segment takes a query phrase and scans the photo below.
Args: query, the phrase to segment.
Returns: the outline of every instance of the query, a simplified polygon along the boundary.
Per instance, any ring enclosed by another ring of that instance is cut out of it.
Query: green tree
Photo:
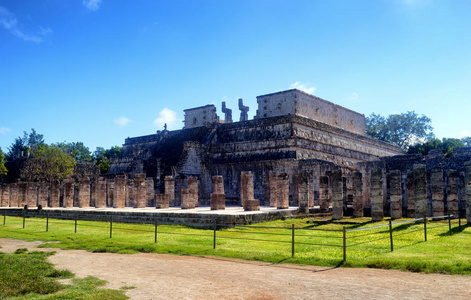
[[[44,144],[39,147],[34,153],[33,157],[31,159],[27,160],[21,172],[21,177],[22,177],[28,180],[41,181],[52,183],[54,181],[60,181],[71,176],[74,170],[74,167],[76,163],[72,157],[64,152],[59,147],[52,145],[51,146]]]
[[[426,142],[413,145],[408,148],[408,153],[413,154],[420,154],[427,155],[430,151],[435,149],[439,149],[443,151],[446,157],[450,157],[453,153],[453,149],[463,147],[466,145],[459,139],[453,138],[444,138],[441,140],[435,138]]]
[[[116,158],[120,156],[121,155],[122,147],[116,146],[114,146],[109,149],[106,150],[102,147],[97,147],[95,152],[94,153],[95,163],[100,169],[101,174],[106,174],[108,171],[110,167],[110,162],[112,158]]]
[[[411,146],[419,142],[426,142],[434,137],[431,124],[431,119],[423,115],[420,116],[413,111],[408,111],[410,112],[399,114],[393,114],[386,117],[372,113],[366,120],[367,134],[372,137],[398,146],[405,151]]]
[[[60,143],[53,144],[53,145],[58,147],[61,149],[66,153],[70,155],[78,162],[92,162],[93,158],[91,153],[88,147],[87,147],[81,142],[75,142],[69,143],[64,142]]]
[[[0,176],[3,176],[7,174],[8,172],[7,168],[5,166],[5,156],[0,146]]]
[[[471,147],[471,136],[467,136],[469,137],[465,137],[461,139],[461,141],[464,145],[466,147]]]
[[[9,148],[9,151],[7,155],[7,160],[12,161],[18,159],[25,158],[29,157],[31,154],[41,146],[45,144],[44,141],[44,137],[42,134],[38,134],[32,127],[30,134],[25,131],[23,133],[23,137],[17,137],[14,142]]]

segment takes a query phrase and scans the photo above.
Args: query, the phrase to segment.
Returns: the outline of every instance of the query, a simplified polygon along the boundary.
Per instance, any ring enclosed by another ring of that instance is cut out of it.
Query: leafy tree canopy
[[[1,148],[0,149],[0,176],[2,176],[6,175],[8,171],[6,167],[5,166],[5,156]]]
[[[110,167],[110,161],[112,158],[116,158],[120,156],[122,148],[118,146],[114,146],[109,149],[105,149],[101,147],[97,147],[95,152],[94,153],[95,163],[100,169],[101,174],[106,174],[108,171]]]
[[[33,154],[33,157],[27,160],[21,172],[21,177],[28,180],[51,182],[56,180],[60,181],[71,176],[72,175],[76,162],[71,156],[63,151],[60,147],[53,145],[50,146],[45,144],[39,147]]]
[[[467,136],[469,137],[465,137],[461,139],[461,141],[464,145],[466,147],[471,147],[471,136]]]
[[[60,143],[57,143],[52,145],[56,146],[61,149],[66,153],[70,155],[78,162],[92,162],[93,158],[89,148],[84,145],[83,142],[75,142],[69,143],[64,142]]]
[[[413,111],[406,112],[408,113],[393,114],[386,117],[373,113],[369,116],[366,119],[367,134],[372,137],[398,146],[405,151],[412,145],[422,141],[423,142],[430,140],[434,137],[431,124],[431,119],[423,115],[420,116]]]
[[[26,158],[28,157],[41,146],[45,144],[44,141],[44,136],[41,134],[39,134],[33,128],[29,134],[25,130],[23,133],[23,137],[17,137],[12,145],[9,147],[7,157],[9,161],[17,159]]]
[[[465,147],[465,145],[460,139],[452,138],[444,138],[441,140],[435,138],[426,142],[413,145],[408,148],[408,153],[413,154],[422,154],[427,155],[430,151],[435,149],[439,149],[443,151],[446,157],[450,157],[452,154],[454,148]]]

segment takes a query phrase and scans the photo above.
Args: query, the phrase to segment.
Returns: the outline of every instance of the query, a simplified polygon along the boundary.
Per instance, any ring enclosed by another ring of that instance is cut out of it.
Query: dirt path
[[[58,251],[48,259],[60,269],[67,269],[75,273],[77,277],[93,276],[109,281],[107,288],[118,289],[124,286],[137,287],[126,292],[132,299],[330,299],[444,299],[452,297],[454,299],[471,299],[471,277],[413,273],[373,269],[362,269],[332,268],[251,262],[224,258],[180,256],[157,254],[135,254],[131,255],[104,253],[92,253],[81,250],[69,250],[34,248],[42,242],[27,242],[10,239],[0,239],[1,251],[12,252],[19,248],[29,248],[27,250]]]

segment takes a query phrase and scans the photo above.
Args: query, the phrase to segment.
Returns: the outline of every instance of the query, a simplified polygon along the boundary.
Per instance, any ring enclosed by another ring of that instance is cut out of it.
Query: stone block
[[[223,176],[219,175],[214,175],[216,176],[212,176],[213,192],[213,194],[225,194]]]
[[[156,208],[161,209],[169,208],[169,195],[167,194],[156,194],[155,197]]]
[[[243,203],[245,203],[244,207],[244,211],[259,211],[260,209],[260,200],[254,199],[248,199]]]
[[[181,192],[181,208],[184,209],[194,209],[195,207],[195,203],[192,195],[188,189],[182,189]]]
[[[330,187],[330,180],[329,176],[321,176],[319,179],[319,204],[321,212],[325,212],[329,211],[330,205]]]
[[[193,201],[195,207],[198,206],[198,192],[199,194],[198,185],[198,181],[197,177],[189,177],[187,182],[188,190],[190,194],[191,201]]]
[[[210,202],[211,210],[225,210],[225,194],[218,194],[212,193],[210,197]]]
[[[466,216],[468,225],[470,225],[471,223],[471,161],[469,161],[465,163],[465,176],[464,180],[465,188],[465,196],[466,212]]]

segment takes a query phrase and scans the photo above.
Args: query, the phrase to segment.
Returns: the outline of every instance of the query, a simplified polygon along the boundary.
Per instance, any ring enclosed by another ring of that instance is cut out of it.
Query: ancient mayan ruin
[[[268,206],[284,209],[295,206],[302,212],[314,210],[332,213],[333,219],[341,219],[347,212],[356,216],[370,215],[376,221],[388,216],[392,218],[434,216],[461,213],[471,222],[471,148],[459,148],[454,150],[452,157],[446,159],[441,151],[433,151],[425,157],[418,155],[405,155],[399,147],[366,136],[365,116],[361,114],[296,89],[257,96],[258,107],[253,118],[249,118],[250,108],[239,98],[238,109],[241,113],[237,122],[232,110],[223,102],[221,107],[222,119],[215,105],[207,105],[185,110],[184,129],[170,131],[166,128],[154,134],[126,139],[120,157],[113,160],[107,176],[85,176],[53,185],[48,199],[47,187],[24,182],[0,186],[1,206],[20,207],[26,204],[59,207],[148,207],[165,208],[178,205],[184,210],[206,205],[213,210],[223,210],[226,205],[239,205],[249,211]]]

